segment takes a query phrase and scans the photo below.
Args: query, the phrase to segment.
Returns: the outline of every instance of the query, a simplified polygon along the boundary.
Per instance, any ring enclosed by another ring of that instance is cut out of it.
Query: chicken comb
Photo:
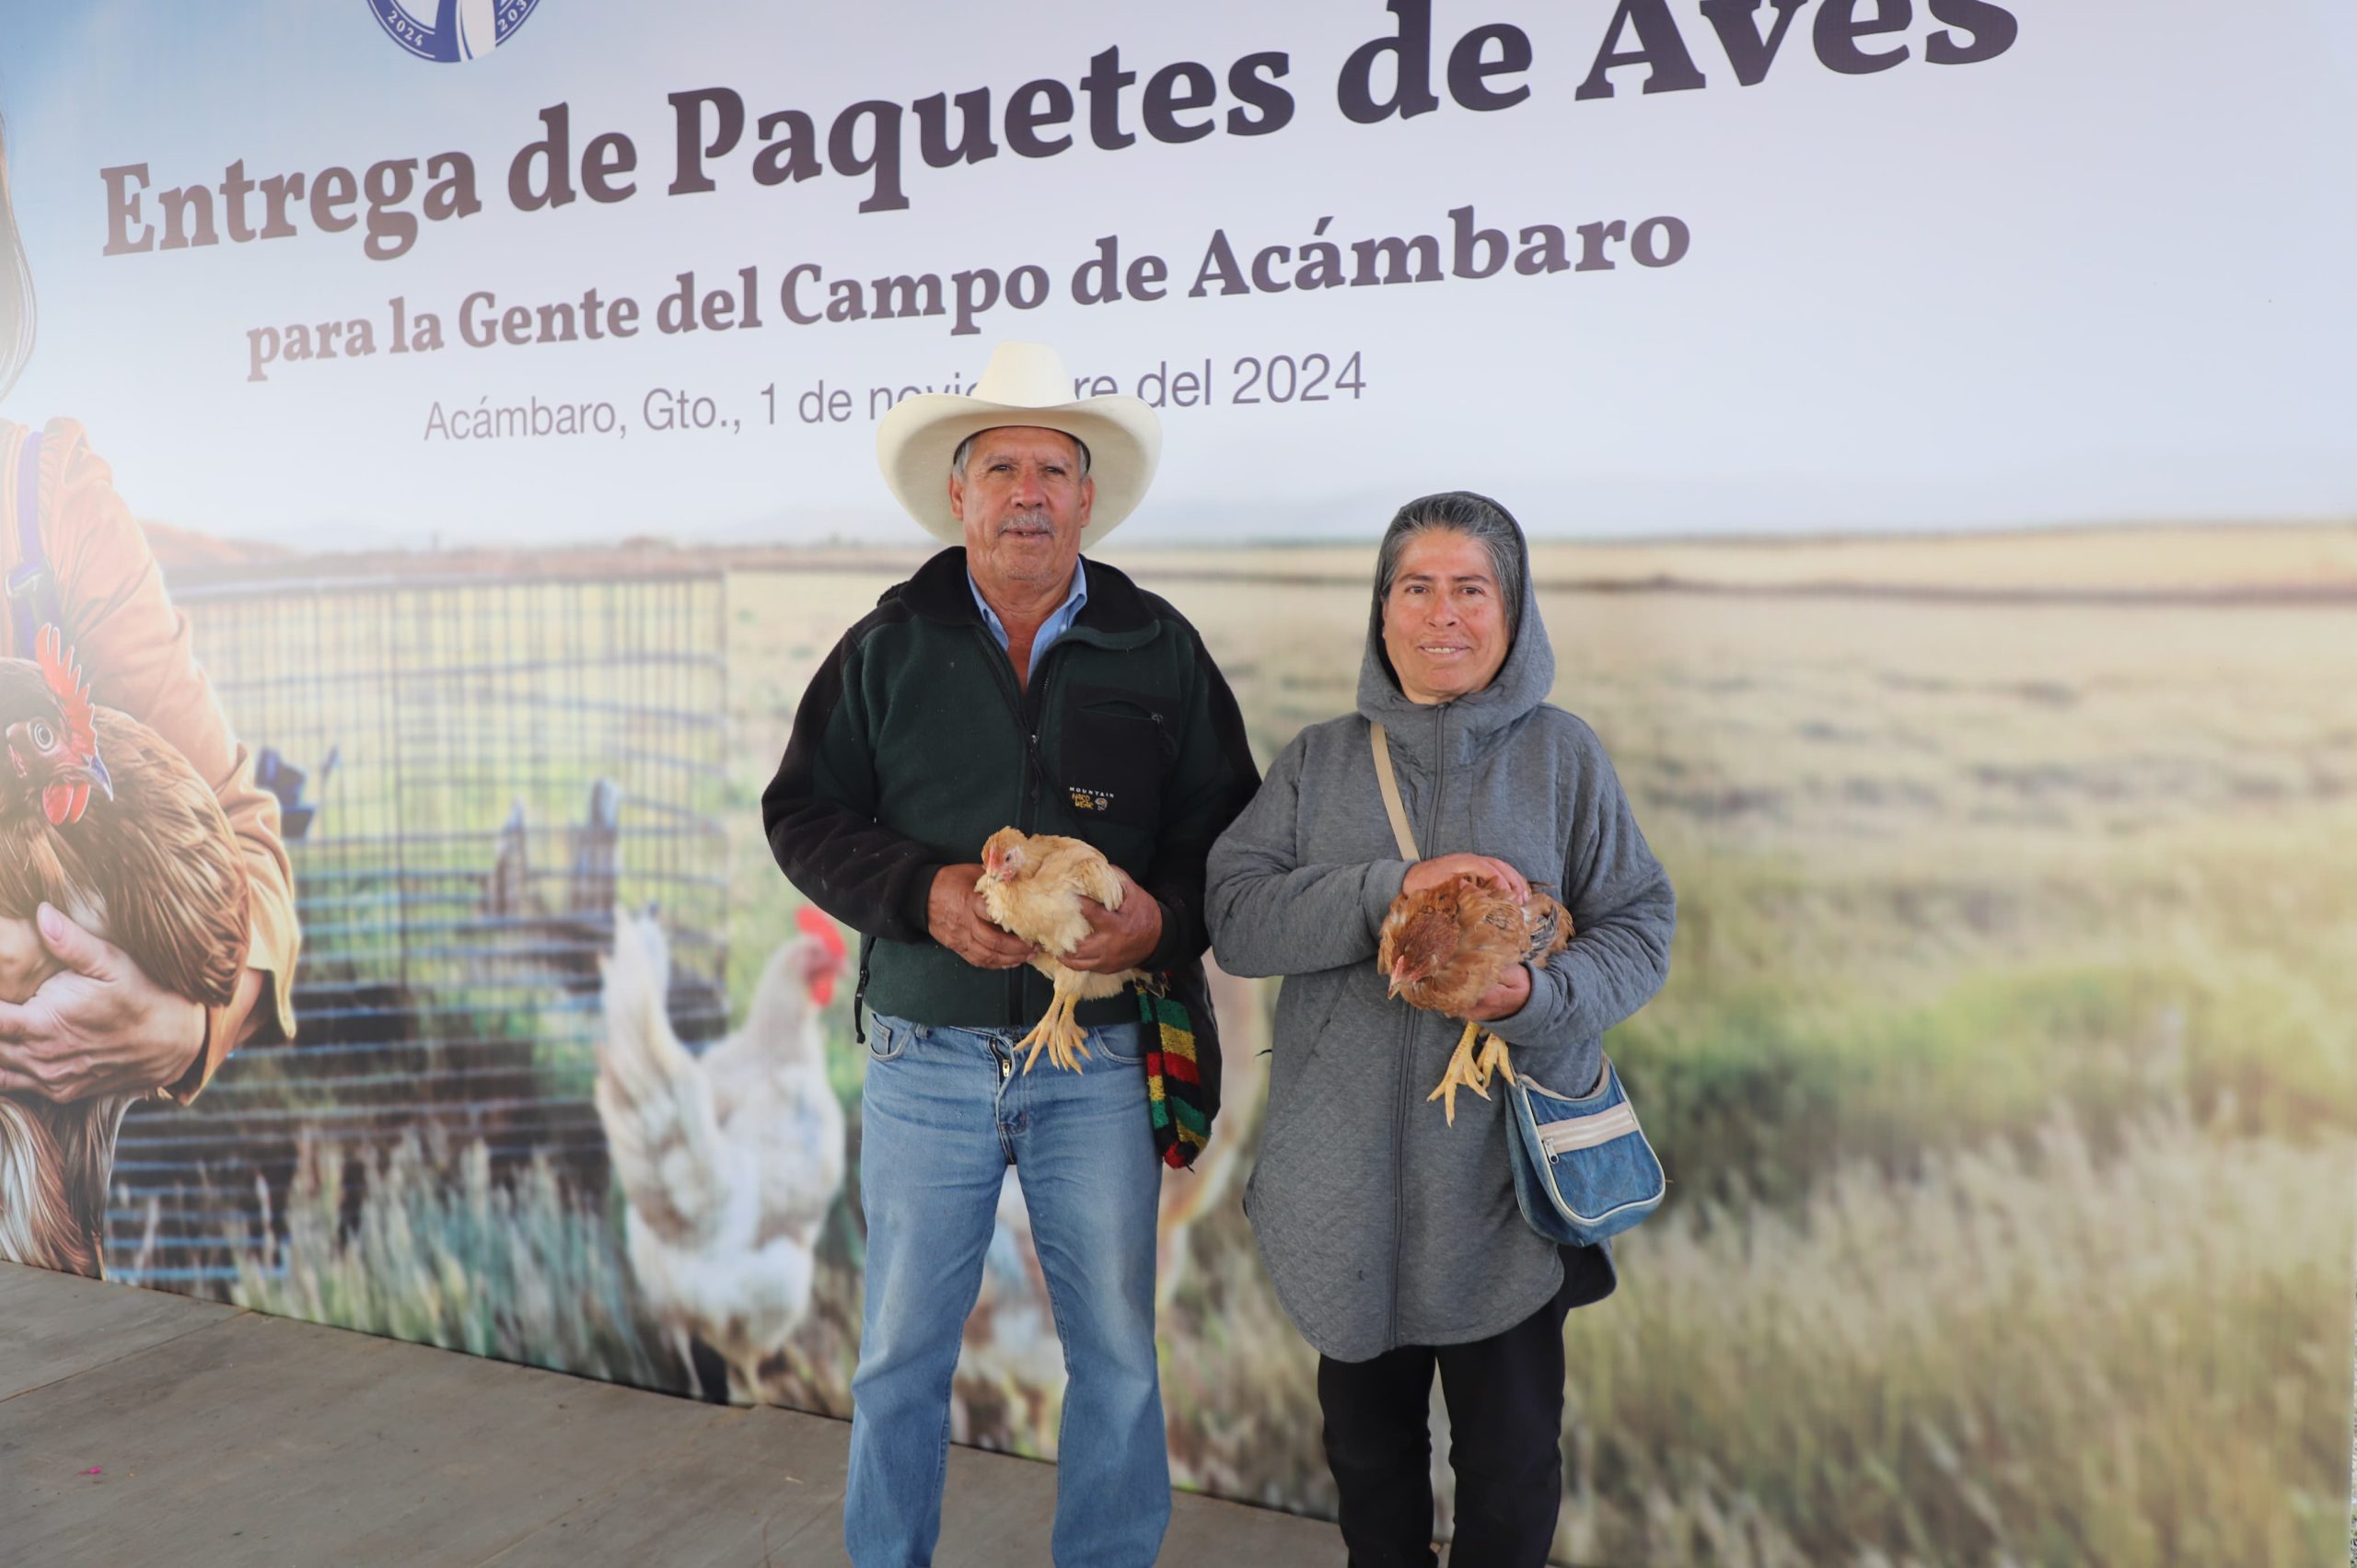
[[[45,624],[37,635],[35,650],[38,665],[49,688],[60,704],[67,732],[67,747],[85,761],[96,758],[98,752],[94,711],[87,688],[56,624]]]
[[[847,956],[846,943],[835,923],[816,906],[805,905],[796,912],[796,924],[803,932],[819,939],[833,958],[840,961]]]

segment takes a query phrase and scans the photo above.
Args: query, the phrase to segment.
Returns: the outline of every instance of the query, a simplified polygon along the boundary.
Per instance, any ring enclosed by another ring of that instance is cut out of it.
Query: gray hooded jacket
[[[1525,1009],[1489,1027],[1510,1045],[1513,1068],[1565,1095],[1587,1091],[1600,1072],[1602,1033],[1646,1003],[1665,981],[1676,912],[1671,886],[1641,833],[1599,739],[1585,722],[1547,703],[1555,664],[1530,586],[1527,550],[1517,639],[1491,686],[1449,703],[1419,706],[1399,692],[1382,651],[1376,604],[1353,714],[1305,729],[1278,758],[1255,798],[1210,853],[1206,905],[1215,957],[1231,974],[1287,976],[1277,1008],[1267,1114],[1246,1207],[1282,1304],[1312,1346],[1339,1361],[1364,1361],[1401,1345],[1464,1343],[1500,1333],[1536,1312],[1562,1285],[1563,1259],[1522,1220],[1511,1185],[1504,1099],[1458,1093],[1455,1126],[1425,1097],[1440,1079],[1463,1024],[1390,999],[1375,962],[1380,923],[1406,875],[1379,794],[1369,745],[1370,721],[1383,722],[1412,830],[1423,856],[1471,852],[1506,859],[1533,882],[1550,884],[1573,914],[1576,938],[1534,977]],[[1570,1254],[1602,1276],[1592,1301],[1612,1288],[1608,1254]]]

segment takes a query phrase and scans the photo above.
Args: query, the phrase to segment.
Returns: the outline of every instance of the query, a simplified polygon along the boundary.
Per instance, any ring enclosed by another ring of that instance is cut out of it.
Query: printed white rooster
[[[731,1400],[750,1403],[764,1363],[783,1352],[809,1308],[818,1238],[845,1178],[845,1119],[827,1075],[822,1016],[845,965],[845,943],[826,915],[807,907],[798,918],[804,935],[782,946],[765,968],[742,1026],[697,1057],[674,1034],[665,1005],[670,983],[668,943],[654,918],[617,912],[615,950],[605,965],[604,1016],[596,1102],[627,1203],[626,1239],[632,1268],[647,1305],[672,1336],[683,1364],[692,1366],[689,1338],[700,1339],[728,1364]]]

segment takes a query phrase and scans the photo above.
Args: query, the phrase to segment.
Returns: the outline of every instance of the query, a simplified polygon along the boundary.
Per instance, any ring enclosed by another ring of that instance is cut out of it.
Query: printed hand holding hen
[[[1377,964],[1390,982],[1390,994],[1420,1008],[1469,1020],[1443,1078],[1427,1099],[1442,1099],[1448,1122],[1454,1124],[1454,1091],[1462,1085],[1485,1098],[1492,1071],[1514,1082],[1504,1040],[1488,1034],[1478,1056],[1473,1048],[1480,1027],[1470,1016],[1506,970],[1524,962],[1539,968],[1569,944],[1573,932],[1568,911],[1550,895],[1534,889],[1523,903],[1482,876],[1458,872],[1429,889],[1404,890],[1394,900],[1381,928]]]
[[[15,981],[0,992],[18,1020],[57,1005],[59,992],[111,986],[112,1006],[145,999],[166,1004],[194,1037],[172,1052],[180,1063],[203,1044],[203,1009],[229,1005],[244,972],[250,940],[250,877],[236,838],[213,790],[176,748],[124,712],[98,704],[59,628],[39,632],[34,660],[0,657],[0,921],[31,923],[45,905],[64,917],[90,966],[52,980],[41,953],[12,952],[6,966]],[[11,1073],[0,1096],[0,1259],[90,1274],[99,1273],[116,1133],[134,1094],[35,1083]],[[120,969],[136,969],[137,997],[123,984]],[[75,1067],[87,1072],[96,1053],[82,1051]],[[64,956],[53,937],[45,949]]]

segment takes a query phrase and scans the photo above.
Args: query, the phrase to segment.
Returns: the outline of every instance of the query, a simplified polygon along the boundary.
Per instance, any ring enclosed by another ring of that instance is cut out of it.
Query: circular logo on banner
[[[438,63],[462,62],[488,53],[507,41],[535,9],[539,0],[368,0],[369,8],[388,35],[416,57]]]

